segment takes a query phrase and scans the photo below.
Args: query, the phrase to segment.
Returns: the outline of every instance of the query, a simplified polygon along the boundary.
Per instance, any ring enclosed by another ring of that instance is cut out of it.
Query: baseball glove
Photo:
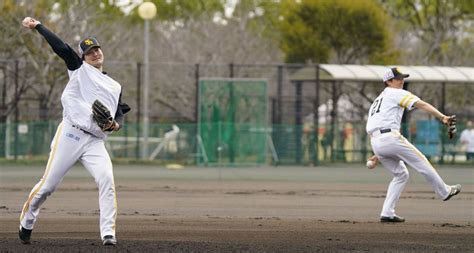
[[[446,121],[445,124],[448,128],[448,138],[451,139],[455,137],[456,131],[456,115],[452,115],[448,117],[447,123]]]
[[[115,122],[108,109],[99,100],[95,100],[92,106],[93,118],[95,120],[102,131],[113,131],[115,127]]]

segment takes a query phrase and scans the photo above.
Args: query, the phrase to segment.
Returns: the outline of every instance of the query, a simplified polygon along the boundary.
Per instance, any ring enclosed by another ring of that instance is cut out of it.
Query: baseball
[[[36,20],[33,18],[29,17],[25,17],[23,21],[22,20],[22,25],[27,28],[31,29],[35,28],[36,25],[40,23],[40,22]]]
[[[367,168],[372,169],[375,167],[375,163],[373,161],[369,160],[368,160],[366,164]]]
[[[23,21],[22,22],[23,25],[26,26],[27,26],[31,19],[30,17],[25,17]]]

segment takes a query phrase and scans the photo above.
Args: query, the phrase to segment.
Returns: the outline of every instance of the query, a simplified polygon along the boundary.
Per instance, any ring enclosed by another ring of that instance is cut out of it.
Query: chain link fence
[[[149,114],[151,123],[150,136],[155,142],[150,143],[150,156],[157,147],[159,140],[175,123],[181,130],[178,138],[184,138],[177,147],[180,152],[166,153],[164,145],[154,158],[193,164],[204,155],[198,151],[199,144],[196,127],[198,120],[198,85],[201,78],[244,78],[265,79],[268,84],[267,129],[270,142],[266,163],[303,164],[337,161],[363,161],[370,153],[365,128],[366,115],[371,102],[384,87],[382,82],[333,81],[325,77],[326,73],[318,72],[318,65],[272,64],[199,64],[150,62]],[[64,63],[59,60],[53,62],[35,63],[23,60],[0,60],[0,157],[19,157],[44,156],[48,153],[50,141],[62,114],[60,96],[67,82],[67,75]],[[115,136],[124,138],[116,140],[110,138],[111,155],[116,158],[136,159],[140,157],[139,146],[143,116],[143,65],[138,62],[127,62],[107,61],[104,68],[110,76],[121,83],[123,88],[123,101],[130,105],[133,110],[126,116],[127,126]],[[474,118],[474,102],[472,98],[474,83],[447,83],[409,83],[406,88],[428,102],[441,109],[445,114],[456,114],[460,123],[460,133],[465,122]],[[410,112],[403,118],[404,134],[415,143],[423,143],[428,146],[423,151],[435,161],[463,162],[463,150],[457,139],[453,141],[445,139],[442,126],[432,135],[420,132],[432,133],[434,129],[420,127],[431,119],[426,113]],[[314,80],[321,78],[318,86]]]
[[[215,127],[215,136],[217,145],[207,147],[199,134],[197,124],[150,124],[149,153],[145,158],[141,156],[142,140],[137,130],[142,127],[133,123],[128,123],[120,131],[109,136],[106,142],[110,155],[113,159],[156,161],[162,163],[175,163],[187,165],[209,165],[228,166],[256,164],[291,165],[314,165],[319,163],[338,162],[363,162],[372,154],[367,136],[365,132],[365,124],[352,124],[348,123],[335,125],[335,131],[330,128],[321,127],[316,131],[311,124],[297,125],[282,124],[278,125],[272,125],[265,129],[254,129],[245,124],[235,124],[232,128],[236,137],[258,135],[260,146],[254,143],[257,139],[247,138],[234,144],[230,143],[223,133],[230,128],[224,122]],[[58,121],[48,121],[44,122],[12,123],[0,123],[0,157],[11,159],[21,159],[46,158],[50,150],[50,144],[59,123]],[[447,138],[445,128],[437,121],[429,120],[403,125],[404,135],[433,162],[456,163],[466,163],[465,151],[460,144],[458,138],[451,140]],[[253,151],[263,145],[267,148],[264,153]],[[260,138],[262,130],[266,133],[266,138]],[[235,148],[231,154],[229,148],[232,144]],[[465,129],[465,125],[461,124],[459,130]],[[315,142],[317,133],[319,141]]]

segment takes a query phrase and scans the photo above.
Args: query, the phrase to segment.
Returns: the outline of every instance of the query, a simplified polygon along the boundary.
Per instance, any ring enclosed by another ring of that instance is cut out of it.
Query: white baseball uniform
[[[411,110],[414,109],[414,104],[421,99],[408,91],[401,89],[387,87],[374,101],[369,110],[366,131],[370,135],[373,151],[383,166],[393,174],[393,178],[389,186],[381,214],[381,216],[390,217],[395,216],[395,206],[409,178],[409,173],[405,164],[407,164],[422,174],[431,185],[434,191],[441,199],[445,199],[450,193],[450,186],[446,185],[442,179],[427,159],[421,152],[404,137],[400,133],[400,126],[402,117],[405,109]]]
[[[460,136],[460,141],[466,143],[467,143],[466,148],[466,153],[474,154],[474,129],[464,129]],[[474,155],[473,157],[470,159],[474,159]]]
[[[45,173],[39,182],[35,185],[23,207],[20,219],[21,226],[26,229],[33,229],[42,204],[55,190],[71,167],[78,161],[82,163],[87,170],[94,178],[99,190],[100,224],[101,239],[108,235],[115,236],[115,224],[117,209],[112,163],[104,144],[104,140],[109,133],[102,131],[92,117],[92,104],[96,99],[100,101],[108,108],[115,119],[119,121],[123,120],[123,114],[131,109],[121,101],[121,85],[105,73],[83,61],[81,57],[74,52],[71,47],[63,42],[54,34],[40,24],[35,27],[45,38],[54,50],[65,62],[68,68],[69,81],[64,90],[61,99],[63,110],[63,118],[51,143],[51,150]]]

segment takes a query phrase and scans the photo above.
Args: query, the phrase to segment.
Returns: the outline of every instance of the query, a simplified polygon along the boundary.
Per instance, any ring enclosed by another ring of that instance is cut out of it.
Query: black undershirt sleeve
[[[81,66],[83,61],[71,47],[67,44],[62,41],[57,35],[50,31],[42,24],[38,24],[35,28],[46,40],[50,45],[55,53],[64,60],[68,69],[72,71],[77,69]]]
[[[65,62],[68,69],[72,71],[78,69],[82,65],[83,61],[71,47],[67,44],[62,41],[57,35],[50,31],[42,24],[38,24],[35,28],[46,40],[50,45],[55,53],[62,58]],[[132,109],[129,106],[121,101],[122,93],[120,93],[118,107],[114,118],[121,127],[124,121],[124,115]]]
[[[114,118],[117,123],[118,123],[120,127],[122,127],[124,122],[124,114],[125,114],[131,110],[131,109],[126,103],[121,102],[122,93],[121,91],[119,98],[119,100],[116,113]]]

